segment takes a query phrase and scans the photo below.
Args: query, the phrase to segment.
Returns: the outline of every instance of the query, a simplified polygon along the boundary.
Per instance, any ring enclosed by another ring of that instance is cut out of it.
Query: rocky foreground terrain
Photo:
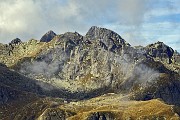
[[[137,46],[133,47],[128,43],[118,34],[110,30],[93,26],[89,30],[84,37],[76,32],[69,32],[62,34],[57,34],[52,31],[47,32],[40,40],[30,40],[26,42],[22,42],[19,38],[14,39],[8,44],[0,44],[0,120],[6,120],[87,120],[142,120],[146,119],[161,120],[179,120],[180,110],[180,54],[167,45],[162,42],[158,42],[145,46]]]

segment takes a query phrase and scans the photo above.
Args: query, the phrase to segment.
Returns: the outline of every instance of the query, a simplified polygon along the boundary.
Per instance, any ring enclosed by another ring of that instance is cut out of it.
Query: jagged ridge
[[[145,47],[131,47],[121,36],[114,32],[105,28],[91,27],[85,36],[83,36],[76,32],[69,32],[51,37],[48,41],[44,41],[31,40],[27,42],[21,42],[17,44],[12,44],[12,48],[8,45],[1,45],[0,51],[1,53],[1,59],[0,61],[17,71],[26,76],[36,80],[46,82],[46,84],[52,86],[53,90],[47,91],[42,94],[48,96],[52,94],[57,97],[61,97],[68,93],[65,98],[69,99],[69,96],[75,99],[82,99],[94,97],[105,93],[112,92],[123,94],[129,94],[131,99],[144,100],[159,98],[163,99],[167,103],[177,105],[179,105],[180,98],[178,96],[180,92],[179,83],[180,85],[179,68],[179,63],[176,61],[178,54],[174,54],[174,50],[168,46],[161,42],[149,45]],[[9,49],[13,53],[8,54]],[[178,68],[173,69],[175,65]],[[21,86],[19,90],[23,90]],[[45,35],[48,37],[49,33]],[[61,91],[62,89],[66,91]],[[54,89],[57,88],[57,91]]]

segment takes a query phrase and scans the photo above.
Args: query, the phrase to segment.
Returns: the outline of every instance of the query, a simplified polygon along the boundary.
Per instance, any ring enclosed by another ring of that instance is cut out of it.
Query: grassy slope
[[[110,118],[119,120],[132,119],[132,120],[139,119],[158,119],[156,118],[162,119],[166,118],[167,120],[174,119],[172,120],[177,120],[179,119],[178,115],[174,112],[173,107],[164,103],[163,102],[156,99],[148,101],[133,101],[125,100],[125,98],[120,95],[116,94],[110,95],[112,94],[108,94],[103,96],[102,96],[90,99],[91,100],[87,100],[76,102],[72,102],[60,106],[55,109],[53,109],[57,111],[60,110],[68,111],[72,113],[76,113],[75,115],[67,116],[68,118],[66,119],[71,120],[82,120],[89,119],[96,115],[105,116]],[[41,115],[38,119],[39,120],[43,119]],[[44,112],[43,115],[47,115],[48,114],[47,110],[45,114]]]

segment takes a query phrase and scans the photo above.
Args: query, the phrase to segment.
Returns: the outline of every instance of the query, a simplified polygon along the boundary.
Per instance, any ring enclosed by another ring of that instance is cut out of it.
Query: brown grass
[[[106,96],[103,96],[99,97],[84,101],[77,102],[75,103],[70,103],[62,106],[59,108],[62,108],[73,111],[74,112],[78,114],[68,118],[68,120],[84,120],[86,119],[94,113],[96,113],[98,112],[102,114],[111,114],[115,118],[118,120],[123,120],[131,118],[133,120],[140,119],[148,119],[146,118],[153,119],[162,119],[166,118],[168,120],[172,119],[175,120],[179,120],[179,118],[172,108],[172,106],[166,104],[161,101],[156,99],[148,101],[124,101],[120,99],[124,97],[121,97],[117,95],[110,95]]]

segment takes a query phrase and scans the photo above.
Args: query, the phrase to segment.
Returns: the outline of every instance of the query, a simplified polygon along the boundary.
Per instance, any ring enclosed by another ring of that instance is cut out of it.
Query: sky
[[[128,42],[133,46],[140,45],[146,46],[147,45],[154,42],[161,41],[168,45],[179,52],[180,52],[180,0],[0,0],[0,43],[8,43],[13,39],[18,37],[23,41],[27,41],[33,38],[36,39],[40,39],[47,31],[52,30],[58,34],[62,34],[66,32],[72,32],[76,31],[83,35],[85,35],[89,28],[92,26],[104,27],[112,30],[116,32],[124,38]]]

